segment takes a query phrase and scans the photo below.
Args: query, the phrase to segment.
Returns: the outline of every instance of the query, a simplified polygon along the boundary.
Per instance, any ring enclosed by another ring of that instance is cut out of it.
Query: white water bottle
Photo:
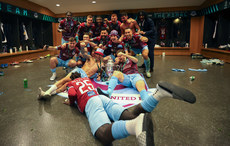
[[[106,66],[106,70],[107,74],[109,77],[109,79],[112,77],[114,64],[112,59],[109,59]]]
[[[15,53],[17,53],[17,47],[13,47]]]
[[[19,52],[22,52],[22,46],[21,47],[20,45]]]

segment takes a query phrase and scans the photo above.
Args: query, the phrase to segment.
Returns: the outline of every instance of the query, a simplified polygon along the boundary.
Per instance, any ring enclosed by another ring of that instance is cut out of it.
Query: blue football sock
[[[146,71],[149,71],[150,69],[150,59],[149,58],[146,60],[144,60],[144,64],[145,64]]]
[[[142,101],[148,98],[149,97],[148,92],[144,89],[142,90],[141,90],[140,94]]]
[[[109,81],[108,90],[107,94],[108,92],[109,96],[111,96],[113,91],[117,85],[118,83],[118,78],[114,76],[113,75]]]
[[[152,97],[154,96],[150,96],[147,98],[142,102],[141,101],[141,105],[145,111],[150,112],[155,108],[158,103],[158,101],[154,98]]]
[[[117,121],[113,123],[112,128],[112,135],[114,139],[119,139],[124,138],[130,135],[127,130],[126,127],[126,122],[121,120],[119,121]]]
[[[56,68],[50,70],[52,71],[50,72],[55,73],[56,72]]]

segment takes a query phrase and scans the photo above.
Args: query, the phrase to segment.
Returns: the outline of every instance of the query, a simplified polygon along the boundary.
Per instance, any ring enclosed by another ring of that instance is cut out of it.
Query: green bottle
[[[28,88],[28,82],[26,78],[24,80],[24,88]]]
[[[190,76],[190,80],[192,81],[195,80],[195,76]]]

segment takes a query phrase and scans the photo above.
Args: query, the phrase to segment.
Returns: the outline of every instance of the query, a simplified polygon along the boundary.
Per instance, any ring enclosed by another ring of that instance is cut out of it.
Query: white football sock
[[[57,86],[56,85],[52,85],[45,93],[45,95],[51,95],[51,93],[55,91],[56,93]]]
[[[156,93],[152,96],[158,101],[159,101],[163,98],[170,98],[171,97],[172,98],[173,97],[172,94],[171,94],[162,88],[157,84],[157,89]]]
[[[129,134],[132,135],[136,135],[137,138],[138,136],[142,131],[143,127],[142,129],[143,126],[144,114],[140,114],[139,116],[132,120],[127,120],[126,123],[126,128]]]

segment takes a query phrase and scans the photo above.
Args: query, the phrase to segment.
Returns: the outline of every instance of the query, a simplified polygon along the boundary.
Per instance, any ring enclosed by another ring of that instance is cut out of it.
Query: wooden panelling
[[[191,17],[190,34],[190,53],[200,53],[201,51],[200,47],[201,48],[203,43],[203,39],[204,23],[204,16],[200,16],[202,17]]]
[[[201,52],[204,57],[211,58],[217,58],[221,60],[224,60],[224,62],[230,63],[230,51],[221,50],[213,48],[202,48],[202,51]]]
[[[53,35],[53,45],[56,46],[61,45],[61,42],[62,34],[57,31],[59,24],[57,23],[52,23]]]
[[[9,63],[16,62],[14,61],[20,62],[24,61],[26,59],[37,59],[41,57],[39,56],[46,56],[47,54],[54,55],[58,54],[60,52],[57,50],[51,50],[53,51],[46,50],[46,51],[42,49],[38,49],[40,50],[33,50],[20,52],[9,54],[11,53],[1,54],[0,55],[0,64]]]

